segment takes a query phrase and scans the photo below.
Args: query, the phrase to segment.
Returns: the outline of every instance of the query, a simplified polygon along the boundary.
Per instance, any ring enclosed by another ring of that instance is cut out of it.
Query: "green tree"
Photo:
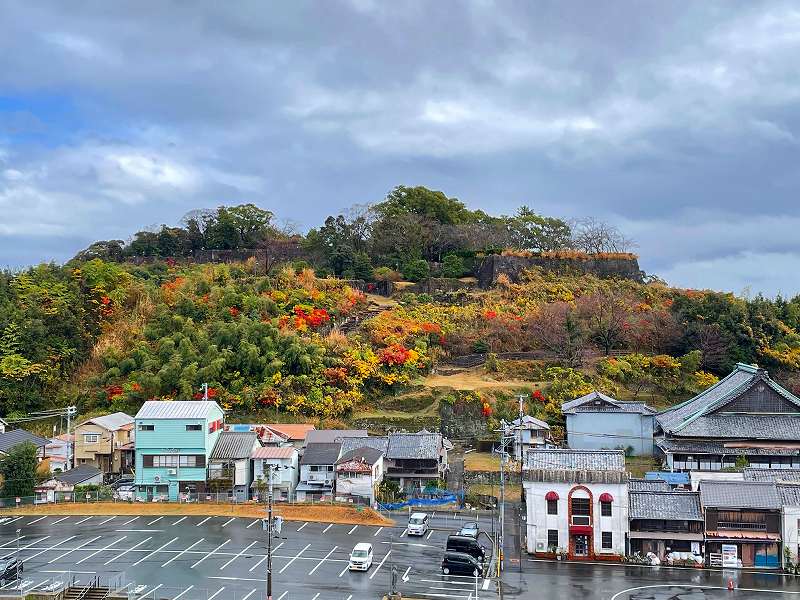
[[[460,256],[453,254],[449,254],[444,257],[442,264],[442,276],[449,278],[458,278],[462,276],[464,272],[464,261]]]
[[[34,489],[36,482],[36,471],[38,463],[36,447],[30,442],[26,441],[10,449],[0,462],[0,473],[3,477],[3,496],[7,498],[14,497],[30,497],[34,495]]]
[[[405,278],[410,281],[417,282],[429,277],[430,269],[428,262],[422,259],[418,259],[416,260],[412,260],[405,264],[402,271]]]
[[[571,231],[569,225],[561,219],[550,217],[545,217],[534,212],[529,207],[522,205],[514,216],[507,218],[512,237],[512,243],[516,248],[538,252],[542,252],[559,250],[568,246],[571,238]]]

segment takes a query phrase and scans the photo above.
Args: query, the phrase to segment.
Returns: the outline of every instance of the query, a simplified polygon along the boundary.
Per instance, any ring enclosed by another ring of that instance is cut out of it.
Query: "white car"
[[[133,501],[135,493],[135,485],[123,485],[118,487],[114,494],[117,500],[124,501]]]
[[[351,553],[349,559],[349,570],[357,570],[366,571],[371,567],[373,560],[373,548],[371,543],[357,543]]]
[[[428,531],[429,523],[429,516],[425,513],[418,512],[411,515],[408,521],[407,528],[407,534],[410,535],[423,536]]]

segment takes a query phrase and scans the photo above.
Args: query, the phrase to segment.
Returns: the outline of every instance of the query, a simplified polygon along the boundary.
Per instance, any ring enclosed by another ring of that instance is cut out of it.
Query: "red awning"
[[[571,534],[590,535],[593,533],[593,529],[591,526],[577,525],[569,525],[569,531]]]
[[[558,494],[554,491],[550,491],[545,494],[545,500],[548,501],[555,501],[559,499],[559,498]]]
[[[613,498],[611,494],[607,493],[602,493],[599,497],[599,501],[602,502],[609,502],[607,503],[613,502]]]

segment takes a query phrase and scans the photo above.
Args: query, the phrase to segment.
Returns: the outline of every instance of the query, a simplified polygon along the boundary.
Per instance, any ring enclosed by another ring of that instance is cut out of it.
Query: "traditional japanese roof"
[[[800,483],[778,483],[776,487],[783,506],[787,506],[800,507]]]
[[[380,451],[385,454],[388,448],[389,440],[388,436],[370,436],[366,437],[357,437],[343,438],[341,441],[341,450],[343,454],[351,451],[357,448],[373,448]]]
[[[291,441],[304,441],[309,431],[315,430],[315,426],[312,424],[267,424],[266,427],[278,433],[283,437]]]
[[[682,491],[661,491],[630,491],[629,496],[629,519],[684,520],[703,521],[699,493]]]
[[[300,465],[334,465],[339,458],[341,447],[341,443],[308,443],[300,460]]]
[[[103,474],[101,470],[89,465],[82,465],[54,476],[54,478],[60,482],[75,486]]]
[[[134,423],[135,418],[123,412],[117,412],[110,414],[91,418],[84,421],[79,425],[94,424],[104,428],[110,431],[116,431]]]
[[[746,446],[723,442],[673,438],[671,439],[661,439],[655,444],[666,453],[697,454],[742,455],[800,455],[800,444],[788,444],[784,446],[772,444],[768,446]]]
[[[338,465],[343,465],[350,462],[360,462],[369,465],[373,465],[379,461],[384,454],[384,453],[377,449],[366,447],[361,447],[348,452],[342,455],[336,463]]]
[[[754,366],[738,363],[732,373],[689,400],[658,414],[656,419],[664,434],[686,437],[706,437],[752,439],[800,439],[800,399],[770,379],[766,371]],[[758,392],[769,389],[781,400],[777,402],[762,395],[763,406],[754,411],[752,406],[737,404],[737,400],[755,388]]]
[[[744,480],[749,481],[777,481],[800,482],[800,469],[768,469],[747,467],[743,469]]]
[[[145,402],[137,413],[134,419],[205,419],[214,408],[221,412],[223,411],[215,401],[160,401],[152,400]]]
[[[594,391],[579,398],[566,402],[562,404],[562,414],[573,414],[581,412],[589,412],[636,413],[644,415],[655,415],[656,411],[643,402],[637,401],[620,401],[598,391]]]
[[[294,446],[274,447],[267,446],[265,447],[256,448],[250,455],[252,459],[290,459],[298,451]]]
[[[550,430],[550,426],[545,422],[529,415],[523,415],[522,420],[522,429],[537,429]],[[519,416],[508,424],[510,428],[515,429],[519,428],[520,421]]]
[[[729,508],[777,509],[782,506],[775,483],[766,482],[701,480],[700,485],[700,492],[701,502],[704,507]]]
[[[625,471],[625,455],[623,450],[586,450],[564,449],[550,449],[534,448],[528,450],[526,454],[526,468],[533,470],[541,469],[546,470],[589,471]]]
[[[38,448],[46,447],[50,442],[49,440],[40,436],[34,434],[23,429],[17,429],[0,434],[0,453],[6,453],[12,448],[25,442],[30,442]]]
[[[669,492],[672,488],[666,481],[659,479],[655,480],[641,479],[629,479],[629,490],[632,492],[646,491],[653,492]]]
[[[364,437],[368,436],[368,430],[312,430],[307,433],[305,440],[307,444],[316,443],[327,443],[340,442],[342,439],[352,437]]]
[[[389,440],[386,455],[390,459],[438,459],[439,457],[443,442],[442,434],[423,431],[416,433],[392,433],[388,436]]]
[[[210,457],[211,460],[240,459],[249,458],[253,451],[254,446],[260,443],[257,433],[253,432],[240,432],[222,431],[219,436]]]

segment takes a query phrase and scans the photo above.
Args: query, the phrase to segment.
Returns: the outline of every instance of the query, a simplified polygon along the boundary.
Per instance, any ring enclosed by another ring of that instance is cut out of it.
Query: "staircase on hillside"
[[[354,315],[349,316],[341,323],[337,327],[341,333],[346,334],[356,330],[366,321],[373,318],[386,311],[392,309],[372,303],[361,311]]]
[[[66,590],[63,600],[104,600],[110,593],[110,589],[106,587],[73,586]]]

